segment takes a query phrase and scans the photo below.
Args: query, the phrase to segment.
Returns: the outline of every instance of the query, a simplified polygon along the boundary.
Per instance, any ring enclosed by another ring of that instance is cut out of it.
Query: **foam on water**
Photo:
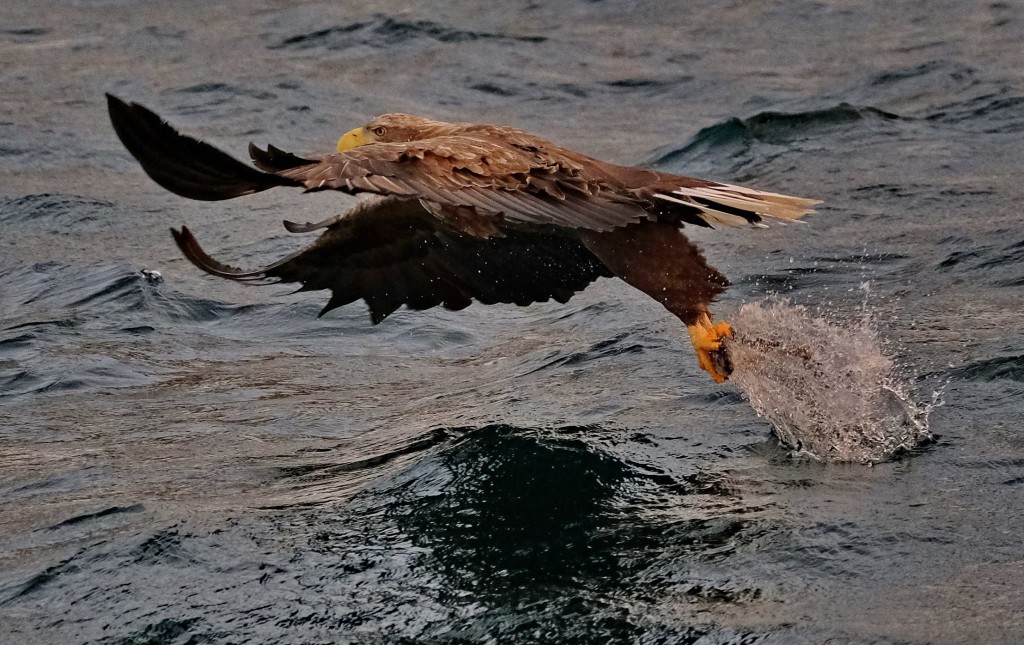
[[[936,392],[928,405],[913,401],[908,385],[898,377],[893,359],[885,353],[875,329],[866,318],[855,323],[842,323],[811,314],[810,310],[780,299],[744,304],[732,321],[736,335],[727,345],[734,370],[730,379],[741,389],[758,415],[770,421],[779,439],[796,455],[822,461],[878,463],[929,441],[928,416],[939,396]]]

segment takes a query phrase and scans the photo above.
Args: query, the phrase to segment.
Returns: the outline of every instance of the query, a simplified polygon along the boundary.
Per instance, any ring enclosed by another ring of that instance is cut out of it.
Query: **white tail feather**
[[[786,221],[796,221],[805,215],[814,212],[814,206],[821,201],[796,197],[727,184],[712,184],[707,186],[693,187],[681,187],[673,191],[671,195],[662,193],[656,195],[657,199],[686,205],[699,210],[701,218],[711,224],[718,224],[726,226],[741,226],[752,224],[746,218],[714,208],[716,204],[732,209],[737,209],[754,213],[760,216]]]
[[[716,210],[712,207],[692,201],[685,200],[662,194],[654,195],[659,199],[684,205],[699,210],[701,218],[711,224],[718,224],[731,227],[737,227],[749,224],[749,221],[740,216]]]

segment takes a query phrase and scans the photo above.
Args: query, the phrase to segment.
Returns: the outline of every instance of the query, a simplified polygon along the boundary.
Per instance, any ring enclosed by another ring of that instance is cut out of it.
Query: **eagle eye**
[[[377,126],[372,129],[373,134],[378,137],[383,137],[386,133],[386,128],[381,126]]]

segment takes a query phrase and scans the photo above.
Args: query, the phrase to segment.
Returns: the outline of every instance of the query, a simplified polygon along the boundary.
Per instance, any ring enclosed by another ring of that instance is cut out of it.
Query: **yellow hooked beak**
[[[351,130],[342,135],[338,141],[337,148],[337,152],[344,152],[352,149],[361,146],[371,143],[363,127],[359,127]]]

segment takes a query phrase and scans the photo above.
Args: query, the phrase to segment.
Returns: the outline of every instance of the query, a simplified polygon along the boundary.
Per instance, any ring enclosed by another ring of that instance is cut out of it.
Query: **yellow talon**
[[[731,326],[725,322],[720,322],[716,324],[712,324],[710,316],[705,311],[699,317],[696,323],[692,325],[688,325],[691,341],[696,351],[700,367],[709,373],[716,382],[723,383],[729,375],[719,370],[712,358],[711,353],[718,351],[722,348],[721,339],[732,337],[733,333]]]

